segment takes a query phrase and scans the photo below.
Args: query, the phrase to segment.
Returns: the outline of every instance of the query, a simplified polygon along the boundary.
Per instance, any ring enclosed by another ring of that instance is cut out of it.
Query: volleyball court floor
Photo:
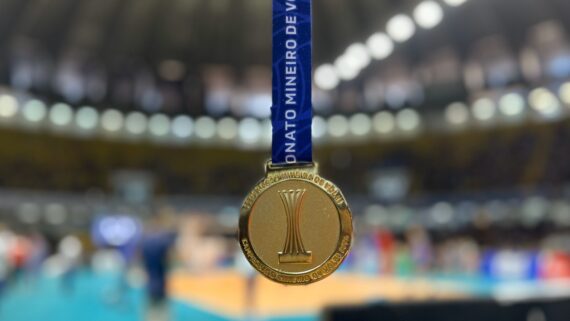
[[[223,271],[200,275],[193,275],[185,273],[174,273],[170,280],[171,299],[169,303],[170,321],[238,321],[252,319],[246,315],[254,314],[256,321],[319,321],[319,312],[326,306],[337,304],[360,304],[382,300],[400,300],[461,297],[463,294],[447,286],[436,286],[429,282],[340,274],[308,287],[298,287],[278,285],[259,277],[249,282],[239,274],[231,271]],[[117,275],[96,275],[86,270],[69,279],[43,277],[33,280],[23,279],[12,285],[0,295],[0,321],[35,321],[39,320],[60,321],[145,321],[145,298],[143,289],[122,286]],[[247,284],[253,285],[254,291],[247,291]],[[250,293],[250,300],[246,299],[246,293]]]

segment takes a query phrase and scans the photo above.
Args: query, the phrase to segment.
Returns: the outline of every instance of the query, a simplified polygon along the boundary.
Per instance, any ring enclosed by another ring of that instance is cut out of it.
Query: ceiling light
[[[127,131],[128,132],[134,135],[139,135],[145,132],[147,125],[147,119],[145,115],[143,113],[139,112],[133,112],[129,114],[128,114],[125,120],[125,127]]]
[[[238,133],[238,123],[235,119],[230,117],[228,117],[221,119],[218,123],[217,128],[218,134],[222,139],[227,140],[235,139],[237,137]]]
[[[151,117],[148,124],[150,132],[154,135],[159,137],[167,135],[170,131],[170,118],[163,114],[156,114]]]
[[[8,118],[12,117],[17,113],[18,107],[18,101],[13,96],[9,95],[0,95],[0,117]]]
[[[85,106],[80,108],[77,112],[75,116],[75,121],[77,125],[80,129],[86,130],[90,130],[95,128],[97,124],[98,120],[98,113],[94,108]]]
[[[327,128],[326,120],[319,116],[315,116],[314,118],[313,116],[312,127],[312,137],[316,139],[319,139],[325,136],[327,129]]]
[[[392,40],[384,33],[379,32],[374,34],[368,39],[367,44],[368,49],[372,57],[378,60],[384,59],[392,53],[394,49],[394,44]]]
[[[443,17],[443,11],[440,5],[434,1],[428,0],[419,4],[415,9],[413,13],[416,23],[421,27],[425,29],[430,29],[438,25],[442,21]]]
[[[215,122],[212,118],[205,116],[198,118],[195,123],[196,134],[199,138],[206,139],[212,138],[215,135],[216,131],[216,124]]]
[[[333,137],[341,137],[347,134],[349,129],[349,126],[348,121],[346,117],[341,115],[336,115],[329,118],[328,123],[328,130],[329,134]]]
[[[412,131],[418,128],[420,124],[420,117],[416,110],[410,109],[405,109],[403,110],[397,114],[396,118],[396,122],[401,129],[405,131]]]
[[[112,109],[104,111],[101,118],[101,123],[104,130],[111,132],[115,132],[120,130],[123,124],[123,116],[119,111]]]
[[[529,98],[529,103],[535,110],[544,115],[552,115],[556,114],[559,110],[560,104],[556,96],[552,92],[545,88],[540,87],[534,90],[530,93]]]
[[[251,118],[245,118],[240,122],[238,132],[239,130],[239,136],[244,143],[248,144],[252,144],[256,142],[260,139],[261,135],[261,126],[258,120]]]
[[[509,93],[500,98],[499,104],[499,108],[502,113],[507,116],[515,116],[520,114],[524,111],[525,105],[525,101],[521,94],[515,93]]]
[[[73,116],[73,112],[70,106],[66,104],[62,103],[56,103],[51,109],[49,113],[49,118],[52,123],[57,126],[64,126],[68,124],[72,121]]]
[[[315,83],[318,88],[325,90],[331,90],[337,87],[340,81],[335,69],[335,67],[331,64],[326,64],[318,67],[315,71]]]
[[[371,58],[367,48],[364,44],[359,43],[355,43],[347,48],[345,55],[355,63],[358,67],[360,69],[367,67],[371,60]]]
[[[34,123],[39,122],[43,120],[47,113],[47,109],[44,103],[38,100],[30,100],[24,105],[23,110],[23,114],[24,118],[30,122]]]
[[[465,3],[468,0],[444,0],[444,2],[451,6],[459,6]]]
[[[360,113],[354,115],[350,118],[349,123],[350,130],[354,135],[358,136],[362,136],[366,135],[371,131],[372,127],[372,123],[370,117],[365,114]]]
[[[172,122],[171,130],[175,137],[182,139],[187,138],[191,136],[193,131],[193,124],[194,126],[193,119],[188,116],[184,115],[176,116]]]
[[[381,134],[386,134],[392,131],[395,127],[395,119],[391,112],[384,111],[377,113],[373,118],[373,126],[374,130]]]
[[[465,104],[458,102],[449,105],[446,110],[445,113],[446,120],[450,123],[454,125],[460,125],[466,123],[469,117],[469,109]]]
[[[398,14],[389,20],[386,27],[388,35],[394,40],[398,42],[404,42],[411,38],[415,32],[415,27],[414,23],[410,17],[406,15],[402,14]]]
[[[473,109],[473,114],[478,120],[485,121],[489,120],[495,115],[496,109],[495,103],[491,99],[487,98],[481,98],[474,102],[472,109]]]
[[[344,55],[337,58],[334,64],[336,72],[341,79],[346,81],[353,80],[358,74],[360,70],[357,63],[349,57]]]

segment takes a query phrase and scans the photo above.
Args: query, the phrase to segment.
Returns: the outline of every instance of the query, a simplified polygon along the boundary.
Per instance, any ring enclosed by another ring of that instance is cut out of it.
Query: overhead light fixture
[[[474,117],[481,121],[487,121],[491,119],[495,115],[496,111],[496,106],[494,102],[489,98],[481,98],[473,103],[472,109]]]
[[[156,114],[151,117],[150,117],[148,125],[149,129],[151,133],[152,134],[158,137],[166,136],[170,131],[170,124],[171,126],[170,118],[163,114]]]
[[[7,95],[0,95],[0,117],[6,118],[10,118],[12,117],[17,113],[18,109],[18,102],[14,96],[5,94]]]
[[[348,57],[344,55],[336,59],[334,66],[335,66],[336,72],[341,79],[346,81],[353,80],[358,74],[360,70],[356,62]]]
[[[404,109],[397,114],[396,118],[396,122],[399,128],[405,131],[411,131],[415,130],[419,127],[421,120],[418,112],[412,109]]]
[[[113,109],[109,109],[104,112],[103,113],[101,117],[101,124],[103,128],[103,129],[109,132],[116,132],[120,130],[123,125],[124,118],[122,113],[117,110]]]
[[[415,32],[415,27],[414,23],[410,17],[404,14],[398,14],[392,18],[388,21],[386,29],[388,34],[394,40],[398,42],[404,42],[411,38]]]
[[[459,6],[468,1],[466,0],[444,0],[444,2],[450,6],[457,7],[455,6]]]
[[[446,120],[450,123],[454,125],[461,125],[467,122],[469,118],[469,109],[465,104],[460,102],[456,102],[449,105],[446,110],[445,113]]]
[[[23,107],[23,115],[26,120],[30,122],[35,123],[39,122],[43,120],[47,113],[47,109],[44,103],[38,100],[33,100],[27,101]]]
[[[315,71],[315,85],[321,89],[326,90],[331,90],[337,87],[340,81],[334,66],[331,64],[325,64],[318,67]]]
[[[80,108],[77,112],[75,116],[75,122],[78,127],[83,130],[90,130],[94,129],[97,125],[99,116],[97,110],[91,107],[85,106]]]
[[[366,46],[361,43],[355,43],[347,48],[345,55],[351,59],[357,65],[360,70],[368,66],[371,60],[371,58]]]
[[[337,138],[345,136],[348,132],[349,130],[349,125],[348,121],[346,117],[341,115],[336,115],[329,118],[328,123],[328,131],[330,136]]]
[[[368,115],[361,113],[359,113],[352,116],[349,120],[349,127],[350,131],[353,135],[360,136],[364,136],[370,133],[372,126],[372,121]]]
[[[377,113],[373,118],[373,126],[374,130],[380,134],[387,134],[394,130],[395,126],[395,119],[392,113],[385,111],[384,111]]]
[[[194,125],[193,120],[189,116],[183,115],[179,115],[174,118],[172,122],[172,126],[171,127],[173,135],[178,138],[181,139],[189,138],[193,134]]]
[[[541,87],[532,91],[529,95],[529,104],[538,112],[546,116],[551,116],[557,114],[560,108],[560,103],[556,96],[549,90],[543,87]]]
[[[262,130],[259,121],[253,118],[246,118],[240,121],[238,132],[239,132],[239,136],[242,141],[247,144],[254,144],[260,139]]]
[[[430,29],[438,25],[442,21],[443,17],[443,11],[441,6],[436,2],[431,0],[427,0],[419,4],[415,9],[413,13],[416,23],[421,27],[425,29]]]
[[[69,124],[72,120],[73,116],[73,111],[69,105],[62,103],[58,103],[53,105],[49,113],[49,118],[52,123],[57,126],[65,126]]]
[[[202,116],[197,119],[195,123],[195,131],[197,136],[202,139],[209,139],[213,137],[216,133],[216,124],[214,120],[210,117],[206,116]]]
[[[524,110],[525,106],[525,101],[521,94],[515,93],[508,93],[502,97],[499,101],[499,108],[502,113],[507,116],[516,116],[521,114]]]
[[[381,32],[376,33],[369,37],[365,45],[358,43],[350,46],[344,54],[336,59],[334,66],[335,72],[339,79],[335,79],[331,72],[330,65],[322,65],[323,69],[317,69],[315,76],[315,83],[320,89],[329,90],[335,88],[341,80],[347,81],[352,80],[357,77],[361,70],[367,66],[372,58],[379,60],[385,59],[394,51],[394,45],[393,41],[401,43],[407,41],[414,35],[416,28],[414,21],[411,17],[405,14],[397,14],[390,19],[386,25],[386,34]],[[440,4],[433,0],[425,0],[416,7],[413,14],[417,24],[424,29],[430,29],[436,26],[442,21],[444,14],[443,10]],[[465,2],[467,0],[445,0],[448,5],[457,6]]]
[[[235,119],[230,117],[225,117],[227,118],[224,118],[219,121],[217,126],[218,136],[225,140],[230,140],[235,139],[238,135],[239,131],[239,127],[238,123]]]
[[[385,59],[387,57],[393,52],[394,48],[394,43],[385,33],[379,32],[374,34],[368,39],[367,44],[368,49],[371,56],[376,59],[379,60]]]
[[[312,127],[312,137],[316,139],[318,139],[322,138],[326,135],[327,129],[327,125],[326,120],[319,116],[315,116],[314,118],[313,116]]]
[[[139,112],[132,112],[127,115],[125,119],[125,127],[127,131],[128,132],[134,135],[139,135],[145,132],[147,127],[147,122],[148,124],[147,118],[143,113]]]

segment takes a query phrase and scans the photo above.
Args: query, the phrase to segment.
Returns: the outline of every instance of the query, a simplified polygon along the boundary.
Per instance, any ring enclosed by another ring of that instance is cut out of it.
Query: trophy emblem
[[[300,222],[302,205],[306,190],[304,189],[298,189],[296,190],[283,190],[279,192],[285,211],[287,218],[287,232],[283,251],[278,252],[279,258],[279,263],[304,264],[312,263],[312,255],[311,251],[307,251],[304,246],[300,230]]]

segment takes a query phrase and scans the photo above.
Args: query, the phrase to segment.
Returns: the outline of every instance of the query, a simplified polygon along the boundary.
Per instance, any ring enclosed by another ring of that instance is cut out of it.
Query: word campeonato
[[[298,102],[297,98],[298,64],[297,60],[299,43],[297,39],[298,35],[298,19],[296,14],[297,6],[294,0],[286,0],[286,14],[284,15],[285,23],[285,65],[284,69],[285,79],[284,93],[286,109],[284,114],[285,118],[285,161],[290,164],[296,163],[297,134],[297,127],[296,120],[298,116],[297,107]]]

